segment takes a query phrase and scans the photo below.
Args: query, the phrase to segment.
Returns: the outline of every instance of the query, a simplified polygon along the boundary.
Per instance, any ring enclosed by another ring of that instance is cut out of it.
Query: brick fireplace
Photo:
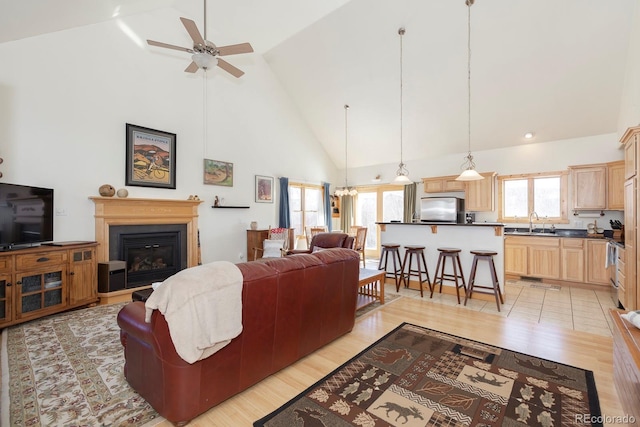
[[[186,237],[186,258],[186,267],[197,266],[199,261],[198,238],[198,206],[202,201],[132,198],[90,197],[95,205],[95,238],[98,243],[96,258],[98,262],[108,262],[115,254],[110,242],[111,228],[124,228],[121,226],[149,226],[153,228],[165,229],[179,226],[186,231],[180,233]],[[128,295],[132,290],[123,292]]]

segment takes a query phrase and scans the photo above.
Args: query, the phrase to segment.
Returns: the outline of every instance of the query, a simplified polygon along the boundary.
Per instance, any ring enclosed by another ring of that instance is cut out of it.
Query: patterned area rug
[[[2,333],[2,425],[21,426],[140,426],[158,418],[158,414],[136,393],[130,388],[123,375],[124,358],[116,316],[123,304],[115,304],[84,309],[51,316],[5,329]]]
[[[255,422],[253,426],[364,426],[518,426],[603,425],[589,423],[601,416],[595,383],[592,372],[488,345],[409,324],[403,323],[399,327],[271,414]],[[585,414],[592,414],[588,420]]]

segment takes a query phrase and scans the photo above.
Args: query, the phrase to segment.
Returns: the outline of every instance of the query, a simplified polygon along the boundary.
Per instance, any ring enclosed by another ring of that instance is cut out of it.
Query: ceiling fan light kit
[[[468,153],[462,166],[464,170],[455,180],[460,181],[475,181],[484,179],[484,177],[475,170],[475,165],[471,151],[471,7],[474,3],[475,0],[465,0],[465,3],[468,8],[468,70],[467,68],[468,74]]]
[[[206,21],[206,0],[204,2],[204,37],[203,37],[194,21],[190,19],[182,17],[180,19],[188,33],[192,39],[194,44],[192,48],[187,48],[151,40],[147,40],[148,45],[159,47],[183,51],[193,54],[191,63],[184,71],[190,73],[194,73],[201,69],[208,70],[216,66],[221,68],[235,77],[239,79],[245,72],[218,57],[222,56],[249,53],[253,52],[252,46],[248,43],[217,47],[214,43],[206,40],[206,32],[207,28]]]

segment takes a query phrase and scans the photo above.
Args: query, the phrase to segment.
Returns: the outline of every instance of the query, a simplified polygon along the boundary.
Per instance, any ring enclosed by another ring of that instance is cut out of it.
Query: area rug
[[[115,304],[83,309],[51,316],[4,329],[2,335],[2,426],[141,426],[159,418],[158,414],[129,386],[123,375],[124,355],[119,336],[120,330],[116,322],[116,316],[123,304]]]
[[[593,372],[515,352],[410,324],[404,323],[277,410],[254,423],[254,427],[269,426],[360,426],[364,427],[385,426],[519,426],[602,425],[591,422],[598,421],[601,414]]]

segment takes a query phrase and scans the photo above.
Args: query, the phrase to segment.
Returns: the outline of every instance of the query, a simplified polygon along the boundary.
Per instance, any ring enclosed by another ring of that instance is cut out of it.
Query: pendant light
[[[335,191],[335,196],[347,196],[345,195],[354,196],[357,194],[357,189],[348,187],[347,179],[348,163],[348,113],[349,105],[345,104],[344,106],[345,116],[345,183],[344,187]]]
[[[402,40],[405,33],[405,28],[401,28],[397,31],[400,36],[400,160],[399,167],[396,173],[396,177],[393,181],[394,184],[400,184],[404,185],[411,184],[412,182],[409,177],[409,173],[403,161],[403,67],[402,69],[403,61],[403,48]]]
[[[475,0],[465,0],[465,3],[468,7],[468,153],[462,166],[465,170],[455,179],[459,181],[472,181],[485,179],[475,169],[475,165],[471,151],[471,7],[474,3]]]

